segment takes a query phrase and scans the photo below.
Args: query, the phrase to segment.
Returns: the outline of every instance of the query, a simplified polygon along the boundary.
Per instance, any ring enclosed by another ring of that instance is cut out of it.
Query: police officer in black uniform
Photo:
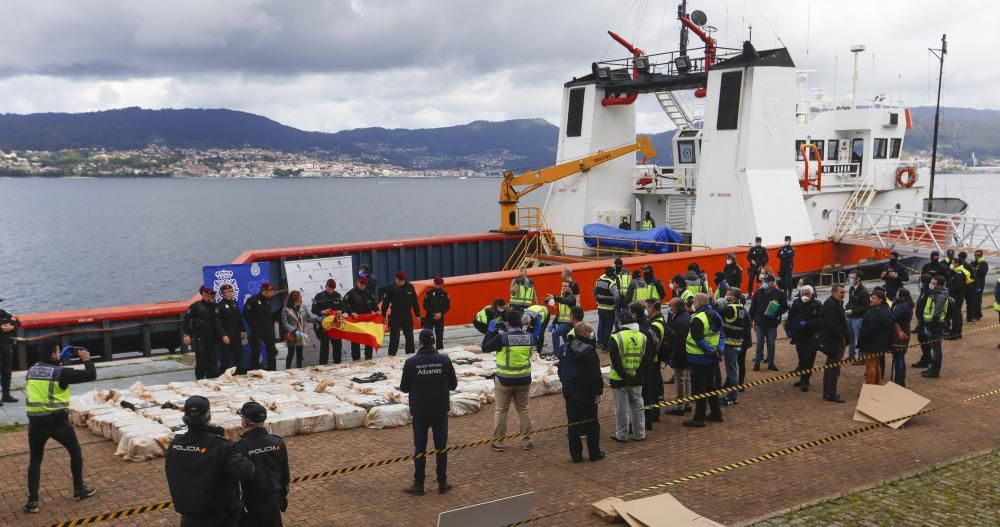
[[[267,416],[267,409],[259,403],[250,401],[244,404],[238,413],[242,418],[243,427],[247,429],[240,440],[235,445],[234,449],[246,457],[253,463],[255,470],[253,479],[243,485],[245,512],[240,521],[240,527],[282,527],[281,513],[287,509],[290,477],[287,451],[283,438],[268,433],[265,423]]]
[[[747,256],[749,266],[748,287],[748,291],[751,297],[754,291],[755,280],[758,280],[759,273],[768,262],[769,258],[767,251],[762,245],[762,238],[758,236],[755,239],[754,244],[749,251]]]
[[[792,297],[791,293],[794,288],[792,277],[793,273],[795,250],[791,243],[791,237],[786,235],[784,238],[784,244],[777,252],[777,256],[779,260],[779,277],[781,290],[785,292],[786,299]]]
[[[433,329],[435,336],[436,349],[439,350],[443,349],[444,317],[450,308],[450,299],[447,292],[443,289],[444,281],[442,276],[437,276],[433,279],[434,287],[425,294],[423,304],[425,316],[423,327]]]
[[[215,330],[214,310],[215,290],[203,285],[199,289],[202,299],[189,306],[182,319],[183,343],[191,348],[195,355],[195,374],[197,380],[211,378],[216,375],[217,363],[215,340]]]
[[[397,354],[399,343],[399,334],[401,330],[405,339],[405,354],[413,354],[415,350],[413,331],[413,317],[420,319],[420,309],[415,289],[407,279],[405,272],[399,270],[395,276],[395,282],[385,288],[381,309],[381,313],[384,318],[389,312],[388,319],[390,335],[388,354],[393,357]],[[413,316],[409,315],[412,310]]]
[[[368,279],[364,276],[360,276],[356,283],[356,287],[350,290],[343,298],[343,307],[346,315],[367,314],[375,312],[378,308],[377,302],[370,289]],[[351,352],[352,360],[356,361],[360,360],[360,344],[353,342],[351,344]],[[366,345],[364,349],[365,360],[371,360],[373,356],[373,348]]]
[[[432,430],[434,449],[442,449],[447,445],[448,427],[448,416],[450,409],[450,391],[457,389],[457,377],[450,359],[435,349],[433,332],[426,328],[421,330],[419,337],[421,348],[416,355],[407,359],[404,366],[399,390],[409,394],[409,403],[413,429],[415,454],[426,453],[428,429]],[[421,456],[414,459],[414,483],[403,491],[413,495],[424,495],[426,456]],[[444,494],[453,487],[447,482],[447,453],[437,453],[436,458],[436,473],[439,493]]]
[[[238,524],[243,508],[240,483],[251,480],[255,474],[254,464],[236,449],[232,442],[225,439],[221,428],[210,425],[210,402],[202,396],[192,396],[185,402],[183,421],[189,427],[186,433],[175,436],[165,453],[165,469],[168,485],[175,510],[181,514],[181,527],[228,527]]]
[[[277,351],[275,345],[274,322],[271,306],[271,297],[275,294],[272,285],[268,282],[263,282],[261,286],[260,292],[246,301],[243,311],[243,316],[249,329],[250,358],[251,362],[250,369],[255,370],[260,368],[261,345],[265,346],[267,355],[267,364],[266,369],[270,371],[276,371],[276,359]]]
[[[338,312],[342,310],[343,301],[342,296],[336,289],[336,279],[330,278],[326,282],[324,291],[317,293],[313,299],[311,312],[318,317],[328,316],[334,311]],[[323,365],[328,364],[331,348],[333,352],[333,364],[340,364],[342,359],[342,339],[331,339],[323,329],[318,321],[314,326],[314,330],[320,341],[319,364]]]
[[[242,361],[243,349],[243,342],[246,337],[246,333],[243,319],[235,297],[234,287],[228,283],[219,287],[223,297],[216,305],[214,313],[216,334],[219,340],[220,350],[220,373],[232,366],[236,366],[236,374],[246,374]]]
[[[0,309],[0,387],[2,387],[2,399],[0,399],[0,407],[5,403],[15,403],[19,401],[10,394],[13,363],[13,339],[20,323],[16,316],[4,310]]]

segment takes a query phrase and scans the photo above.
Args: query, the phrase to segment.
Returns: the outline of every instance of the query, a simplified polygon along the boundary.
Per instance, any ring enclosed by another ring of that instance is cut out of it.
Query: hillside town
[[[188,177],[211,178],[334,177],[474,177],[488,174],[467,169],[440,169],[428,170],[408,169],[372,159],[359,160],[327,152],[288,152],[249,147],[225,149],[218,148],[206,149],[173,148],[155,145],[151,145],[139,150],[80,149],[52,151],[0,151],[0,177]]]

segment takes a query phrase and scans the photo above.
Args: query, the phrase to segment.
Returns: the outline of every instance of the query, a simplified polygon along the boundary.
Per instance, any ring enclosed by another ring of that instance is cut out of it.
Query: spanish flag
[[[379,349],[383,341],[385,332],[385,323],[383,318],[379,313],[362,314],[350,316],[344,316],[337,312],[333,312],[328,316],[324,317],[321,323],[324,330],[331,339],[341,339]]]

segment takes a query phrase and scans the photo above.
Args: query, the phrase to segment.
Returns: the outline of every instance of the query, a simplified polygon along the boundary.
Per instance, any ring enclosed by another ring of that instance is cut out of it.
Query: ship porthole
[[[825,209],[822,211],[822,215],[821,215],[823,220],[829,220],[830,215],[830,211],[829,209]]]
[[[897,203],[896,205],[895,203],[895,210],[901,210],[901,204]]]

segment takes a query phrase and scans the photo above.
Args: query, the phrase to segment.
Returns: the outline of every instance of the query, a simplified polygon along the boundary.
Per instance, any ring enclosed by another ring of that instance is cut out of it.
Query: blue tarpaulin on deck
[[[599,240],[600,248],[616,248],[634,250],[638,241],[638,251],[653,253],[663,253],[675,251],[677,246],[671,245],[662,245],[662,243],[682,243],[684,240],[682,235],[666,227],[658,227],[648,230],[640,231],[624,230],[602,224],[589,224],[584,226],[583,233],[585,237],[585,242],[588,247],[597,247]]]

